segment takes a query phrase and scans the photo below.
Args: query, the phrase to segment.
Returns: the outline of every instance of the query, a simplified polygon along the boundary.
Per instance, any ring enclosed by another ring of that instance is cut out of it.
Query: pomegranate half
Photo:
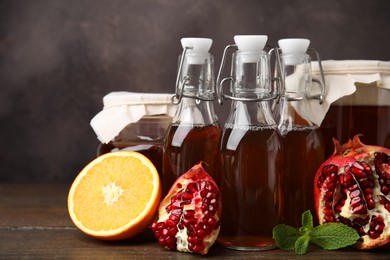
[[[333,155],[321,165],[315,177],[314,184],[314,189],[315,207],[319,223],[322,224],[329,222],[337,222],[344,223],[356,229],[361,238],[355,245],[356,248],[363,249],[370,249],[379,247],[390,244],[390,150],[383,147],[362,144],[357,134],[353,139],[342,145],[338,141],[334,139],[335,151]]]
[[[204,169],[201,163],[199,163],[177,179],[166,196],[160,204],[158,221],[152,224],[152,229],[160,244],[168,249],[186,252],[190,252],[206,254],[215,241],[219,233],[220,227],[221,203],[220,192],[217,185],[212,178]]]

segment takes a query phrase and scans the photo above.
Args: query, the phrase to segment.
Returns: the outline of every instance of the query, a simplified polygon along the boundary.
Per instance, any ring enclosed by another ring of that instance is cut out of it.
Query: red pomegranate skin
[[[314,196],[316,213],[319,223],[336,222],[347,224],[357,230],[361,238],[354,246],[359,249],[371,249],[390,245],[390,150],[386,148],[378,146],[366,145],[361,142],[359,136],[361,135],[356,135],[353,139],[342,145],[337,140],[333,139],[335,147],[334,154],[321,165],[316,174],[314,181]]]
[[[161,245],[168,249],[192,253],[207,254],[209,249],[214,243],[219,233],[221,212],[222,209],[220,192],[217,185],[210,175],[205,171],[201,162],[191,168],[189,171],[179,177],[174,183],[166,196],[160,204],[158,214],[158,219],[151,227],[156,237]]]

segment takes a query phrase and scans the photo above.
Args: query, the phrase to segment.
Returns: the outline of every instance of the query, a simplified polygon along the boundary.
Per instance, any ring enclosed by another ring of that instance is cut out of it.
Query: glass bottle
[[[176,83],[176,93],[174,97],[174,102],[178,104],[177,111],[173,118],[172,122],[168,129],[164,144],[163,163],[163,194],[167,193],[174,182],[178,177],[200,162],[204,162],[204,168],[214,179],[218,184],[219,180],[219,144],[221,136],[221,129],[218,123],[213,104],[214,98],[214,62],[213,57],[209,52],[212,43],[212,39],[202,38],[182,38],[181,43],[184,51],[180,57],[178,73]]]
[[[312,84],[310,56],[306,52],[310,43],[309,39],[283,39],[278,42],[282,52],[280,56],[281,64],[281,82],[285,83],[282,88],[281,99],[277,119],[279,129],[282,136],[282,141],[284,152],[284,177],[283,175],[284,212],[283,223],[296,227],[300,227],[302,213],[307,210],[311,210],[311,214],[315,214],[314,206],[313,183],[316,172],[320,166],[324,161],[324,146],[322,136],[318,126],[310,120],[310,113],[315,113],[315,111],[300,114],[297,111],[304,101],[308,99],[310,95]]]
[[[281,201],[282,196],[281,192],[282,160],[283,160],[280,134],[271,113],[269,101],[277,97],[277,93],[272,89],[270,77],[270,69],[269,54],[263,50],[268,36],[258,35],[234,36],[235,45],[229,45],[225,50],[217,81],[218,87],[218,96],[221,104],[223,99],[232,99],[231,110],[223,131],[221,145],[222,165],[222,178],[221,189],[223,206],[221,220],[221,229],[218,240],[223,246],[237,250],[254,251],[272,249],[276,247],[272,235],[272,228],[279,223],[282,208]],[[219,81],[223,68],[227,50],[232,47],[239,48],[233,53],[232,70],[232,76]],[[231,81],[231,96],[222,94],[222,88],[224,81]]]

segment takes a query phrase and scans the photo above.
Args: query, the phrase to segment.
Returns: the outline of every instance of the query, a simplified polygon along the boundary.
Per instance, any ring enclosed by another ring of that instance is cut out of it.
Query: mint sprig
[[[360,237],[356,230],[348,226],[341,223],[328,223],[314,227],[313,224],[313,217],[310,211],[305,211],[302,215],[302,225],[299,229],[283,224],[276,225],[273,229],[273,237],[278,247],[283,250],[294,250],[298,254],[303,254],[307,253],[309,244],[311,242],[327,250],[333,250],[346,247],[355,244]]]

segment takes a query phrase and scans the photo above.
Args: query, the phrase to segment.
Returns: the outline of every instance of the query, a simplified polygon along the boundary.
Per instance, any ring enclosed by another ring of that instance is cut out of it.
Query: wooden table
[[[169,251],[159,246],[151,233],[147,231],[138,237],[127,241],[113,242],[100,241],[87,236],[75,227],[68,216],[66,200],[70,184],[16,184],[0,183],[0,259],[67,259],[71,258],[112,259],[198,259],[206,258],[211,259],[347,259],[390,259],[390,249],[385,249],[369,251],[360,251],[350,248],[334,251],[327,251],[311,245],[310,250],[306,255],[300,256],[291,251],[274,250],[259,252],[243,252],[227,249],[215,244],[206,257],[192,254]]]

